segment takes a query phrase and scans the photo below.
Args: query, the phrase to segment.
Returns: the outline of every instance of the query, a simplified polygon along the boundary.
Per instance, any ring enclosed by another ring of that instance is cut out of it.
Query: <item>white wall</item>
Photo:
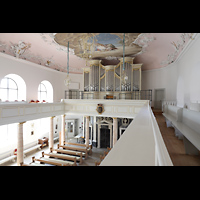
[[[40,83],[44,80],[45,80],[49,81],[52,85],[53,86],[54,102],[64,98],[64,91],[68,89],[64,84],[64,80],[66,77],[66,73],[60,72],[32,63],[31,62],[20,59],[1,53],[0,54],[0,82],[2,78],[8,74],[16,74],[22,77],[24,80],[26,84],[27,96],[26,100],[30,102],[31,99],[36,100],[38,99],[37,94],[38,96],[38,87]],[[75,88],[76,89],[83,90],[83,75],[81,74],[70,74],[70,77],[72,81],[72,86],[74,89],[74,86],[80,88]]]
[[[145,71],[142,72],[142,89],[153,89],[153,100],[154,101],[154,89],[165,88],[166,93],[165,100],[177,100],[177,104],[180,108],[184,106],[192,110],[200,111],[200,34],[197,34],[194,40],[192,40],[179,57],[176,62],[166,67],[160,69]],[[152,104],[153,107],[154,102]]]
[[[53,89],[53,98],[54,102],[65,98],[65,93],[64,91],[69,89],[64,84],[64,80],[66,77],[66,73],[56,71],[36,64],[1,53],[0,54],[0,85],[2,78],[9,74],[16,74],[20,76],[25,82],[26,86],[26,100],[28,103],[31,99],[36,100],[38,99],[38,87],[41,82],[45,80],[49,81],[52,85]],[[39,138],[43,138],[44,136],[49,138],[49,130],[50,122],[48,118],[40,119],[26,122],[24,126],[24,147],[27,148],[35,143],[36,144]],[[0,141],[0,157],[5,156],[6,151],[12,153],[14,149],[17,148],[17,142],[16,133],[12,141],[7,139],[5,141],[3,144]],[[70,76],[72,83],[69,88],[83,90],[83,74],[70,74]],[[61,130],[61,116],[57,116],[54,120],[54,131],[58,131],[53,137],[59,136],[58,135]],[[0,125],[0,131],[2,135],[4,128],[6,132],[6,126],[2,127]],[[31,135],[31,130],[34,129],[34,135]],[[55,130],[55,125],[58,124],[58,128],[59,129]],[[17,124],[12,126],[17,130]],[[34,128],[32,127],[34,123]],[[43,122],[40,121],[43,120]]]
[[[159,69],[144,71],[142,73],[142,90],[152,89],[152,106],[154,106],[155,93],[155,89],[158,89],[165,88],[165,100],[172,100],[176,99],[176,93],[177,75],[177,67],[173,64],[172,64],[167,67],[166,67]]]

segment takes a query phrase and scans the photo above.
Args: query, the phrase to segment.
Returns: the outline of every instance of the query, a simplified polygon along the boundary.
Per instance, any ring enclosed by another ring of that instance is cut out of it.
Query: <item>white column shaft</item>
[[[113,148],[116,142],[117,142],[118,130],[118,123],[117,118],[113,118]]]
[[[18,126],[18,130],[17,134],[18,132],[17,136],[18,138],[17,145],[17,164],[19,167],[21,162],[22,164],[24,161],[23,145],[23,124],[26,122],[21,122],[23,123],[19,123]]]
[[[86,116],[86,134],[85,139],[86,137],[86,141],[85,144],[86,142],[86,147],[89,147],[89,116]]]

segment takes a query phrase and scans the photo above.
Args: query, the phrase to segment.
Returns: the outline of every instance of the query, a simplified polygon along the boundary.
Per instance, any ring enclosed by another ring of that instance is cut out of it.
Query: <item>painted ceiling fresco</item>
[[[89,55],[88,59],[104,59],[104,63],[112,64],[118,63],[118,58],[122,56],[123,50],[123,33],[78,33],[80,34],[72,33],[0,33],[0,52],[6,54],[16,57],[18,59],[23,59],[58,71],[67,72],[67,44],[69,40],[70,51],[69,62],[69,73],[83,73],[82,68],[86,66],[86,61],[84,57]],[[134,63],[143,63],[142,70],[150,70],[164,67],[174,62],[189,40],[193,37],[193,33],[125,33],[125,56],[135,56]],[[88,50],[88,46],[91,48]]]

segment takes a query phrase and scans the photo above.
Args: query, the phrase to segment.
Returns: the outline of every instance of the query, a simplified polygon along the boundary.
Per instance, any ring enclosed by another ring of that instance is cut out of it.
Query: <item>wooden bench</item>
[[[177,110],[175,119],[169,117],[169,115],[166,115],[164,112],[163,114],[167,119],[171,120],[171,123],[172,125],[175,129],[175,135],[176,135],[180,138],[178,139],[183,139],[186,154],[198,155],[199,154],[200,146],[200,112],[189,110],[184,108],[180,108],[173,106],[174,107],[176,107]],[[172,107],[172,106],[167,105],[169,106],[167,107]]]
[[[86,154],[84,155],[86,159],[88,155],[88,150],[86,148],[82,147],[69,146],[63,145],[59,145],[59,147],[62,147],[64,149],[76,151],[80,152],[84,152]]]
[[[37,163],[33,162],[28,164],[26,164],[22,162],[21,164],[20,162],[20,166],[47,166],[44,164]]]
[[[84,147],[86,148],[86,144],[75,143],[65,142],[64,140],[64,145],[73,145],[77,146]],[[92,144],[89,144],[89,147],[87,148],[88,154],[90,154],[91,156],[92,152]]]
[[[57,166],[77,166],[73,163],[75,162],[67,161],[66,161],[50,158],[48,158],[44,157],[44,154],[41,155],[43,155],[42,157],[38,159],[34,157],[32,157],[32,162],[35,163],[33,162],[38,161],[42,164],[45,163]],[[43,151],[42,153],[44,153]]]
[[[79,152],[67,150],[63,150],[50,148],[50,152],[53,153],[53,151],[56,151],[57,152],[56,155],[57,158],[61,158],[62,160],[62,158],[68,160],[72,160],[72,158],[75,158],[77,163],[78,161],[80,165],[81,163],[82,165],[82,152]]]

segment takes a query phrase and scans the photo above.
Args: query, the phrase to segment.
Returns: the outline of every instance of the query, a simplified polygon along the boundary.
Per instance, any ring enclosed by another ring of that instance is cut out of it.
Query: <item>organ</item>
[[[137,91],[141,91],[141,70],[142,64],[133,64],[134,57],[124,57],[124,69],[123,66],[123,58],[119,58],[119,63],[116,65],[103,65],[101,60],[88,60],[89,67],[83,68],[84,80],[84,90],[83,95],[86,95],[92,98],[99,99],[105,99],[109,97],[113,97],[113,99],[132,99],[132,96],[137,94]]]

